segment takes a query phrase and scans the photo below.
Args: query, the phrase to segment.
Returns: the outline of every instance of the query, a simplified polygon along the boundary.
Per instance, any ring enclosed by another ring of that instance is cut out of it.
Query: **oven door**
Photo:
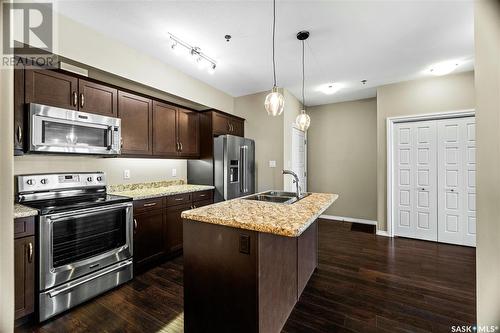
[[[71,153],[84,154],[97,154],[104,155],[120,153],[121,140],[120,123],[120,119],[81,112],[36,104],[30,104],[30,151],[41,152]]]
[[[132,202],[117,204],[48,215],[39,216],[39,250],[40,256],[39,260],[40,282],[39,287],[42,291],[72,280],[132,257],[133,252],[132,243]]]

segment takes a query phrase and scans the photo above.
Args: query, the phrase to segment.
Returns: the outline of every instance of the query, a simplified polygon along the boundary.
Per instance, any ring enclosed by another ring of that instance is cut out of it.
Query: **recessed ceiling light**
[[[320,86],[318,90],[326,94],[333,94],[337,92],[344,87],[344,85],[339,83],[329,83],[321,86]]]
[[[438,63],[435,64],[431,66],[426,70],[425,69],[425,73],[430,74],[437,76],[440,76],[448,74],[452,72],[457,68],[465,62],[461,60],[451,60],[449,61],[445,61]]]

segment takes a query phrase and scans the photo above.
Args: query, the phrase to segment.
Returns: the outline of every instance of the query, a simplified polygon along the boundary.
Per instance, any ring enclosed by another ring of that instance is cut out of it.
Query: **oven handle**
[[[132,265],[132,260],[127,260],[122,262],[121,262],[114,266],[104,270],[94,275],[92,275],[84,279],[77,281],[73,283],[69,282],[67,286],[48,292],[49,297],[51,298],[55,297],[60,294],[77,287],[90,281],[105,275],[121,269],[126,266]]]
[[[105,211],[110,211],[125,208],[132,208],[132,202],[126,202],[124,203],[110,205],[102,207],[95,207],[68,212],[53,214],[45,216],[47,220],[52,221],[57,221],[57,220],[71,216],[82,216],[95,215],[94,213]]]

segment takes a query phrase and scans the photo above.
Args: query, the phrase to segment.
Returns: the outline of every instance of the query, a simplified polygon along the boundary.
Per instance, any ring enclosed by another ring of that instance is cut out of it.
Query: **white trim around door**
[[[429,120],[435,120],[455,118],[468,117],[475,116],[475,109],[466,109],[468,110],[463,110],[448,112],[444,112],[418,115],[414,115],[393,117],[386,118],[387,138],[386,150],[387,154],[387,198],[386,196],[387,204],[387,235],[390,237],[394,237],[394,229],[393,222],[394,224],[393,207],[394,195],[393,191],[394,177],[394,158],[393,154],[394,132],[395,124],[406,122],[411,122]]]

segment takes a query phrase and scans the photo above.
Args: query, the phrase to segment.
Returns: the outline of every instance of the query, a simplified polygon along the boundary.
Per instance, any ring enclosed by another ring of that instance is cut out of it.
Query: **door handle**
[[[80,96],[80,107],[83,108],[85,103],[85,98],[83,93],[81,93]]]
[[[33,246],[32,242],[29,242],[28,247],[28,262],[31,263],[32,263],[33,259]]]
[[[21,144],[22,142],[23,135],[21,126],[18,123],[17,130],[17,135],[18,143]]]
[[[73,91],[72,95],[73,99],[73,106],[75,106],[76,107],[78,103],[78,95],[76,91]]]

